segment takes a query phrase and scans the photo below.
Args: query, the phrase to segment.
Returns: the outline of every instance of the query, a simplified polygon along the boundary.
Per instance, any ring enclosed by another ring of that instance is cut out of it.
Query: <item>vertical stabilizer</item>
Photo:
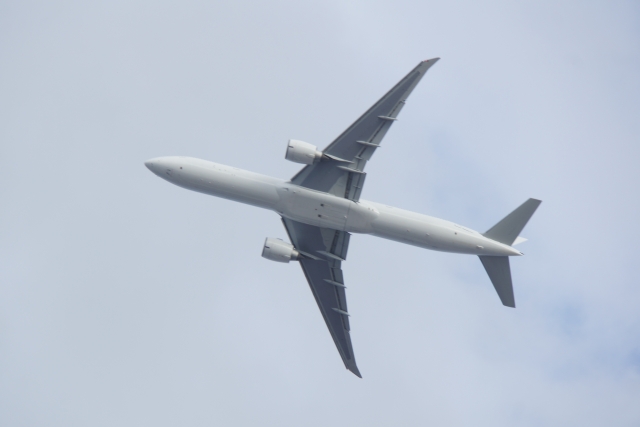
[[[536,199],[530,198],[485,233],[484,236],[491,239],[507,245],[512,245],[520,233],[542,201]]]
[[[509,260],[508,256],[479,256],[480,260],[489,276],[490,279],[500,298],[503,305],[515,308],[515,302],[512,283]]]

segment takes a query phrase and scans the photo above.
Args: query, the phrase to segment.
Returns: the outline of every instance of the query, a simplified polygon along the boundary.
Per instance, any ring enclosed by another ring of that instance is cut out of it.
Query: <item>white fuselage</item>
[[[145,164],[155,174],[180,187],[274,211],[286,218],[311,225],[354,233],[363,233],[433,250],[468,254],[502,256],[517,256],[522,254],[512,247],[487,238],[475,231],[448,221],[364,200],[356,202],[330,194],[298,186],[283,180],[199,159],[186,157],[162,157],[149,160]]]

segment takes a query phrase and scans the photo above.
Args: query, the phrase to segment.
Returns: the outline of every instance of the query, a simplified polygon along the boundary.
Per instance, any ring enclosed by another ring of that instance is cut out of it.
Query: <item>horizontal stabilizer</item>
[[[533,214],[541,203],[541,201],[536,199],[530,198],[485,233],[484,236],[491,239],[507,245],[512,245]]]
[[[515,308],[515,303],[510,268],[509,258],[506,256],[479,256],[480,260],[489,276],[490,279],[500,298],[503,305]]]

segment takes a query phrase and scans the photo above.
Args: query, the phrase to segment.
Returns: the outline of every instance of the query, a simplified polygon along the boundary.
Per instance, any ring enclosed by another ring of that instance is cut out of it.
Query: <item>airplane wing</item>
[[[292,243],[303,257],[299,260],[312,292],[338,350],[347,369],[362,378],[356,364],[350,336],[349,316],[347,308],[345,288],[341,267],[341,261],[345,260],[350,236],[348,232],[317,227],[294,221],[286,218],[281,218]]]
[[[434,58],[420,63],[386,94],[328,146],[323,150],[324,160],[305,167],[291,179],[292,183],[305,187],[329,193],[358,202],[366,175],[363,171],[366,163],[370,159],[391,125],[395,121],[407,98],[430,67],[440,59]]]

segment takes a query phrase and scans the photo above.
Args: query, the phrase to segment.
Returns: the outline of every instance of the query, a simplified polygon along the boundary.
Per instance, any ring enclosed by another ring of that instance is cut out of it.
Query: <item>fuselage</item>
[[[180,187],[274,211],[286,218],[311,225],[354,233],[368,234],[432,250],[467,254],[497,256],[517,256],[522,254],[512,247],[487,238],[475,231],[452,222],[362,199],[356,202],[330,194],[301,187],[284,180],[199,159],[187,157],[162,157],[149,160],[145,164],[156,175]]]

